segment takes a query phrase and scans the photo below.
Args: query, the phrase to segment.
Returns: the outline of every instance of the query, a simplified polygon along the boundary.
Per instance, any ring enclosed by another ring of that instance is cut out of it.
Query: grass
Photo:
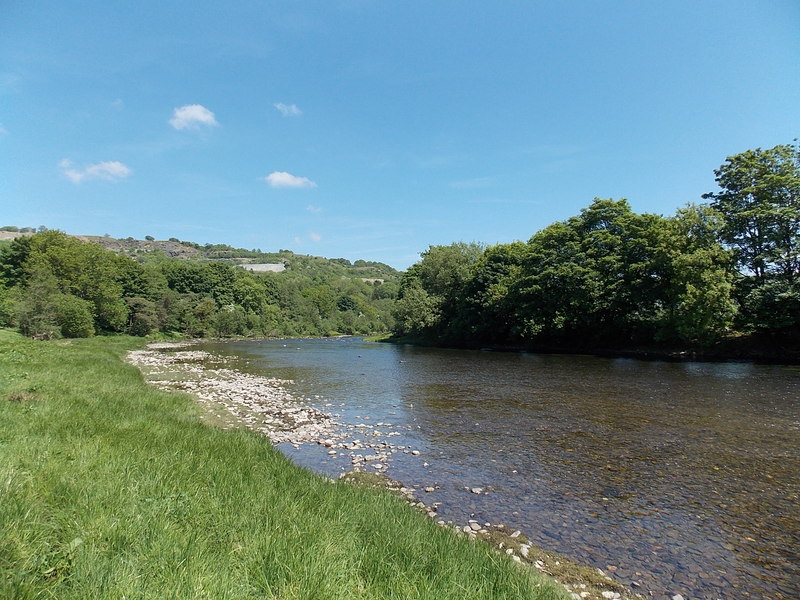
[[[0,330],[0,598],[155,598],[310,598],[408,598],[412,599],[523,598],[545,600],[565,598],[564,591],[483,544],[469,541],[435,525],[389,492],[325,479],[293,465],[264,438],[245,431],[224,431],[201,424],[198,409],[189,397],[148,387],[137,370],[122,361],[125,352],[143,342],[127,337],[47,342],[29,341],[7,330]]]

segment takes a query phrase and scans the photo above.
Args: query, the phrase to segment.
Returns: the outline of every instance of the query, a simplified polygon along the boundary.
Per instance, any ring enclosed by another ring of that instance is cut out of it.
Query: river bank
[[[242,428],[226,431],[200,423],[197,403],[185,394],[167,393],[144,384],[140,371],[122,362],[127,351],[141,349],[142,341],[124,337],[36,342],[0,329],[0,543],[0,597],[26,600],[45,596],[65,599],[127,597],[150,599],[228,598],[335,599],[366,598],[477,599],[488,598],[563,600],[565,593],[534,572],[434,525],[392,495],[313,474],[294,465],[262,437]]]
[[[420,498],[435,491],[435,486],[405,486],[385,476],[393,457],[399,454],[425,461],[419,449],[392,441],[400,434],[391,422],[349,424],[339,420],[337,415],[312,407],[310,403],[321,399],[292,395],[293,381],[252,375],[229,367],[225,358],[203,351],[189,349],[190,343],[152,345],[128,354],[128,360],[141,369],[149,382],[163,389],[179,390],[193,394],[204,409],[210,422],[227,429],[241,427],[263,434],[279,447],[284,444],[297,448],[305,444],[320,446],[321,452],[349,463],[352,469],[343,475],[343,480],[384,488],[402,496],[412,507],[426,515],[441,527],[455,530],[459,535],[484,542],[515,560],[559,581],[573,598],[592,600],[632,600],[644,597],[614,580],[607,572],[583,566],[563,556],[535,547],[521,531],[510,529],[502,524],[473,519],[460,523],[438,519],[439,502],[427,503]],[[484,488],[473,487],[468,492],[478,495],[488,493]]]

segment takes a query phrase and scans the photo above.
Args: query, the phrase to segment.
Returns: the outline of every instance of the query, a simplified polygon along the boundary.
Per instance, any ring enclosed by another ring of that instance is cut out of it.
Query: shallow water
[[[387,475],[416,487],[437,486],[436,492],[417,494],[425,503],[440,502],[439,517],[463,523],[472,518],[519,528],[536,544],[613,573],[618,580],[658,599],[681,593],[685,599],[800,598],[800,371],[797,367],[763,366],[746,363],[671,363],[589,357],[446,350],[372,343],[351,339],[305,340],[204,344],[206,350],[235,357],[238,369],[294,380],[294,391],[348,423],[391,423],[377,427],[382,433],[397,432],[390,443],[420,450],[419,457],[399,452],[392,457]],[[295,461],[318,471],[334,474],[352,468],[346,455],[329,456],[323,447],[283,448]],[[483,494],[469,492],[472,487],[484,488]]]

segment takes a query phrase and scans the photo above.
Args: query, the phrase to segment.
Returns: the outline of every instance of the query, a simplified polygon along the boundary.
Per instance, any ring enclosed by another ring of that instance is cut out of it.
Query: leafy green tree
[[[145,298],[137,297],[128,297],[125,300],[129,310],[128,315],[127,331],[130,335],[139,336],[146,336],[159,328],[161,321],[157,304]]]
[[[662,278],[659,282],[663,292],[664,308],[663,318],[657,336],[664,339],[676,338],[683,341],[705,343],[711,343],[730,329],[737,311],[737,305],[733,297],[733,260],[730,252],[723,248],[718,240],[719,232],[723,225],[721,215],[709,207],[690,205],[677,211],[676,216],[668,221],[661,244]]]
[[[214,334],[219,337],[242,336],[248,334],[248,322],[246,314],[242,308],[234,305],[229,305],[221,308],[216,314],[213,321]]]
[[[512,329],[514,328],[513,316],[515,311],[514,301],[510,295],[510,290],[517,282],[521,274],[522,266],[526,258],[526,245],[520,242],[509,244],[502,244],[488,247],[472,269],[472,274],[466,283],[459,301],[459,316],[454,326],[464,340],[483,340],[493,343],[501,343],[510,342],[513,337]]]
[[[53,339],[61,337],[61,331],[57,319],[55,300],[60,294],[57,280],[49,269],[42,267],[37,267],[30,272],[24,286],[19,287],[19,296],[16,303],[16,321],[19,325],[22,334],[36,339]]]
[[[14,297],[16,294],[16,288],[10,288],[0,285],[0,327],[11,327],[15,325],[16,321],[15,312],[16,314],[16,307]]]
[[[0,248],[0,285],[7,287],[12,287],[16,285],[21,284],[25,276],[25,265],[31,250],[32,236],[24,236],[16,238],[7,246]]]
[[[517,280],[510,286],[515,312],[513,330],[523,339],[567,343],[622,341],[652,336],[653,318],[659,306],[657,264],[654,259],[658,250],[658,229],[663,226],[663,218],[653,215],[640,215],[633,212],[626,200],[596,200],[578,216],[551,225],[533,236],[528,243]]]
[[[441,299],[428,293],[421,285],[419,281],[410,281],[405,287],[393,310],[393,316],[395,320],[395,333],[402,335],[421,335],[429,333],[431,329],[437,326],[440,321],[440,309]]]
[[[94,319],[92,312],[93,306],[90,302],[69,294],[56,294],[53,298],[53,310],[56,322],[60,328],[61,336],[69,338],[80,338],[93,336],[95,332]]]
[[[721,189],[702,196],[712,201],[710,205],[722,214],[725,220],[721,239],[735,249],[738,263],[743,271],[763,280],[769,275],[778,275],[791,282],[800,277],[800,146],[796,145],[779,145],[767,150],[750,150],[727,158],[725,163],[715,171],[716,181]]]
[[[729,157],[715,173],[720,190],[704,195],[723,216],[722,241],[733,248],[741,276],[736,284],[736,292],[741,308],[740,326],[758,331],[796,335],[800,330],[800,146],[795,145],[779,145],[767,150],[751,150]]]
[[[463,287],[469,279],[473,268],[483,253],[483,247],[475,243],[458,242],[445,246],[430,246],[421,256],[421,260],[410,268],[401,280],[397,310],[394,314],[396,324],[407,333],[413,332],[416,336],[423,332],[422,323],[427,323],[424,328],[430,334],[447,337],[458,337],[458,325],[454,322],[458,315],[458,307]],[[408,312],[417,305],[422,314],[415,316]]]
[[[237,272],[233,286],[233,299],[235,304],[242,307],[247,312],[258,314],[263,313],[267,304],[267,294],[263,283],[263,279],[257,278],[245,271]]]
[[[48,230],[31,237],[30,248],[24,266],[26,274],[38,269],[48,269],[55,277],[60,291],[91,302],[95,319],[95,328],[99,330],[119,332],[124,330],[127,319],[127,308],[123,300],[123,290],[118,278],[119,274],[119,262],[122,258],[94,243],[85,243],[56,230]]]

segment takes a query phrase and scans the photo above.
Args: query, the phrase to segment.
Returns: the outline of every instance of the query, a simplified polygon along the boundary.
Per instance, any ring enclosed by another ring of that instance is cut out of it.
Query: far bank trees
[[[377,263],[358,266],[286,252],[282,255],[288,268],[282,273],[254,273],[223,262],[190,262],[155,253],[139,261],[54,230],[17,238],[0,250],[0,325],[18,326],[23,333],[35,338],[84,337],[99,333],[125,333],[142,336],[156,332],[179,333],[195,337],[214,336],[322,336],[334,334],[363,334],[388,331],[393,325],[390,309],[398,289],[395,281],[361,280],[360,269],[391,268]]]
[[[626,200],[596,199],[578,215],[546,227],[524,243],[502,244],[484,249],[459,243],[429,248],[403,278],[395,313],[395,333],[449,344],[539,346],[575,348],[665,342],[706,346],[735,331],[795,339],[800,335],[800,157],[796,144],[732,155],[715,173],[721,190],[703,197],[713,201],[707,205],[687,205],[671,217],[634,213]]]

